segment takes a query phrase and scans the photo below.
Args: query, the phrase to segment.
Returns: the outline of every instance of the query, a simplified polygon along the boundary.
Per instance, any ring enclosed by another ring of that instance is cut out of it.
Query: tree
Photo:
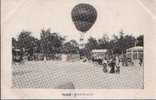
[[[92,37],[91,37],[88,39],[88,43],[86,44],[86,48],[90,50],[95,49],[99,48],[98,47],[98,43],[96,39]]]
[[[50,29],[46,29],[48,30],[41,30],[41,46],[42,52],[46,55],[50,53],[56,54],[54,53],[60,53],[61,51],[62,45],[63,47],[63,42],[65,39],[65,38],[61,36],[57,33],[52,33],[51,34]]]
[[[144,46],[144,37],[145,36],[141,35],[137,37],[137,46]]]
[[[71,40],[65,43],[64,42],[64,47],[63,50],[64,48],[64,53],[74,53],[75,54],[79,52],[79,49],[78,44],[75,40]]]
[[[32,56],[34,51],[34,49],[37,45],[37,43],[38,39],[37,39],[32,36],[31,37],[31,32],[27,31],[24,31],[24,30],[19,34],[18,38],[18,42],[17,40],[18,44],[17,42],[19,48],[24,52],[22,53],[26,53],[27,51],[28,55]]]
[[[124,31],[120,32],[119,37],[115,35],[114,34],[114,38],[115,39],[111,40],[112,50],[113,48],[113,53],[117,54],[121,54],[125,52],[126,50],[127,49],[131,47],[135,46],[135,42],[136,40],[134,36],[128,35],[124,35],[126,34],[122,32]]]
[[[98,48],[101,49],[109,49],[110,47],[109,43],[109,39],[108,35],[104,34],[102,38],[98,40]]]
[[[48,41],[47,38],[50,34],[50,29],[45,30],[43,29],[42,28],[40,35],[41,39],[40,40],[41,52],[44,54],[46,54],[48,50],[48,44],[47,46]]]
[[[14,38],[12,38],[12,48],[19,48],[18,43],[18,41]]]

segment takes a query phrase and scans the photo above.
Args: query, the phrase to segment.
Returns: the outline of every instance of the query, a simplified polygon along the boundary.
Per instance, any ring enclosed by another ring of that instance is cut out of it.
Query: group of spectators
[[[102,62],[103,68],[103,72],[104,72],[107,73],[105,72],[114,73],[120,73],[120,62],[118,57],[116,56],[112,56],[109,60],[105,58],[104,58]]]
[[[120,61],[119,57],[114,55],[113,57],[113,55],[109,57],[105,57],[99,56],[95,58],[96,57],[92,57],[92,59],[91,59],[93,63],[96,63],[103,66],[103,72],[107,73],[105,72],[114,73],[119,73],[120,71]]]
[[[103,56],[99,57],[101,56],[94,58],[96,57],[92,57],[92,62],[95,63],[96,62],[98,64],[103,66],[103,72],[105,73],[109,72],[110,73],[120,73],[120,67],[122,66],[126,66],[124,67],[129,66],[134,66],[134,60],[130,58],[126,57],[126,55],[120,56],[114,55],[112,55],[108,57],[101,57]],[[143,58],[140,58],[135,61],[140,61],[138,63],[141,67],[143,64]]]

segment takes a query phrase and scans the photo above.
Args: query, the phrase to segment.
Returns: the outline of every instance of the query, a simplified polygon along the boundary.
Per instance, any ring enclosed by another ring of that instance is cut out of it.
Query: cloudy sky
[[[34,33],[32,35],[39,38],[40,36],[40,30],[44,28],[45,29],[50,28],[52,32],[56,32],[60,33],[64,36],[67,36],[67,40],[74,39],[78,40],[80,36],[79,34],[80,32],[76,30],[76,29],[71,19],[71,11],[74,6],[80,3],[88,3],[92,5],[96,8],[98,15],[97,19],[95,23],[92,27],[86,34],[86,38],[92,36],[96,38],[102,37],[104,33],[111,37],[115,32],[116,34],[122,29],[127,33],[132,35],[137,36],[140,34],[147,34],[151,31],[153,27],[153,23],[156,19],[156,8],[155,10],[156,5],[154,4],[156,4],[155,0],[2,0],[2,30],[3,34],[7,34],[10,36],[17,37],[20,31],[24,30],[28,30]]]

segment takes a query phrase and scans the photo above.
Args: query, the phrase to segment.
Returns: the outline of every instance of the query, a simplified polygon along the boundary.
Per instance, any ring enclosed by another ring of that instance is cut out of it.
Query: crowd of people
[[[122,57],[118,55],[112,55],[114,54],[110,55],[108,56],[110,57],[106,56],[105,57],[98,55],[100,56],[92,57],[91,60],[94,64],[95,62],[98,63],[98,64],[103,66],[103,72],[106,73],[120,73],[120,67],[123,66],[129,66],[131,64],[133,67],[134,63],[131,58],[127,58],[126,55],[122,55]],[[13,62],[19,62],[19,63],[23,61],[24,61],[25,57],[26,56],[23,56],[21,51],[17,49],[13,50]],[[45,58],[43,54],[36,54],[32,56],[28,55],[26,59],[29,61],[33,60],[35,61],[44,60],[44,58]],[[57,54],[53,55],[46,55],[46,60],[61,60],[62,57],[61,54]],[[143,58],[139,58],[141,59],[138,59],[140,67],[141,66],[143,65]],[[74,58],[71,55],[73,54],[69,55],[71,56],[70,58],[72,59],[76,59]],[[85,62],[88,60],[86,59],[83,61]],[[68,58],[70,57],[66,57],[66,58],[70,59]],[[76,57],[78,57],[77,55]]]
[[[103,72],[106,73],[120,73],[120,67],[122,66],[126,66],[124,67],[129,66],[134,66],[135,64],[134,65],[134,60],[133,60],[130,58],[126,57],[126,55],[119,56],[113,55],[112,55],[108,57],[97,57],[96,60],[93,56],[92,61],[94,63],[96,63],[103,66]],[[138,63],[141,67],[143,64],[143,58],[140,58],[135,61],[138,61]]]
[[[103,59],[102,63],[103,67],[103,72],[104,72],[107,73],[105,72],[114,73],[120,73],[120,62],[118,57],[116,56],[117,57],[114,56],[112,57],[108,60],[106,59],[107,58]]]

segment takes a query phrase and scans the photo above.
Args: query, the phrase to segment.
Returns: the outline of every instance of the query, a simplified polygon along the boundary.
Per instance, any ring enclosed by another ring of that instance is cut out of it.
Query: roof
[[[93,49],[92,52],[107,52],[107,49]]]
[[[130,48],[125,51],[143,51],[143,47],[141,46],[136,46],[131,48]]]

